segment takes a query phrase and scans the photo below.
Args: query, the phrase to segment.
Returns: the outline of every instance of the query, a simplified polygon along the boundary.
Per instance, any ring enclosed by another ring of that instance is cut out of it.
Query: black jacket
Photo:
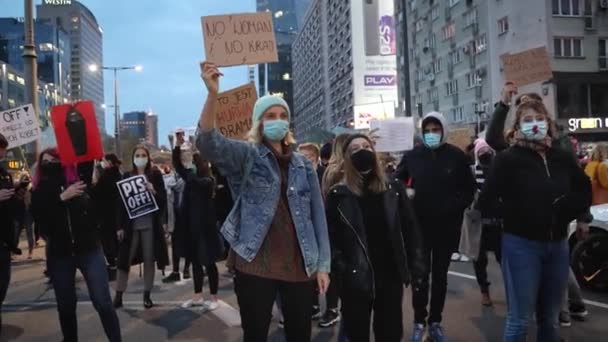
[[[123,178],[118,168],[118,167],[103,170],[97,183],[93,187],[93,198],[98,209],[99,207],[97,219],[103,234],[111,234],[115,236],[118,225],[118,213],[117,209],[120,208],[121,201],[117,185],[115,184]]]
[[[566,238],[569,223],[580,215],[585,213],[591,202],[591,185],[589,179],[571,156],[563,150],[556,148],[552,148],[546,152],[546,161],[535,151],[524,147],[514,146],[498,154],[486,180],[479,201],[482,208],[496,202],[499,197],[502,201],[502,207],[505,233],[517,235],[528,239],[542,241],[556,241]]]
[[[361,211],[357,196],[350,191],[346,185],[338,184],[332,188],[327,197],[327,217],[332,253],[332,273],[342,278],[343,290],[368,293],[371,297],[375,297],[375,283],[372,263],[369,258],[366,232]],[[399,182],[391,182],[383,196],[386,217],[394,254],[394,264],[398,267],[394,271],[407,286],[411,281],[419,282],[422,278],[426,271],[422,253],[422,240],[417,222],[404,188]]]
[[[173,151],[173,164],[178,175],[186,182],[181,205],[177,210],[179,216],[183,218],[182,222],[185,226],[185,250],[187,258],[197,258],[201,265],[205,265],[215,262],[223,253],[223,243],[220,238],[214,204],[214,191],[215,183],[213,178],[198,176],[193,170],[187,169],[181,164],[181,151],[180,147],[176,147]]]
[[[98,231],[93,223],[95,219],[94,207],[89,188],[82,196],[63,202],[60,198],[64,185],[62,180],[50,179],[42,179],[32,193],[32,213],[36,223],[39,227],[41,234],[46,237],[49,245],[49,254],[58,257],[62,257],[85,254],[100,246]]]
[[[15,240],[14,236],[15,230],[14,224],[15,216],[17,210],[18,202],[14,195],[12,198],[2,202],[0,202],[0,247],[5,247],[13,251],[18,246],[15,246]],[[14,187],[12,176],[4,169],[0,167],[0,189],[13,189]]]
[[[397,171],[397,177],[406,182],[412,177],[412,184],[415,194],[413,201],[415,211],[424,229],[435,226],[446,226],[460,229],[462,222],[464,209],[470,205],[473,199],[476,185],[470,168],[468,159],[465,153],[455,146],[446,143],[433,150],[423,145],[418,146],[404,155]]]

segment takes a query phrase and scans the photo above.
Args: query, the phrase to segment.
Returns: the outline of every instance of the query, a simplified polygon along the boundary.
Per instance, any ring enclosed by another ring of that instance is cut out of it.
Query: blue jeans
[[[49,268],[57,302],[60,323],[65,342],[74,342],[78,340],[76,308],[77,302],[75,283],[76,268],[80,270],[86,282],[90,298],[101,319],[104,330],[109,341],[114,342],[122,341],[119,321],[112,302],[109,287],[109,283],[105,260],[101,248],[97,248],[85,254],[68,257],[58,257],[50,256],[49,261]]]
[[[503,342],[525,342],[528,328],[533,313],[536,312],[536,319],[538,327],[537,342],[560,342],[558,323],[558,317],[564,292],[567,285],[569,266],[569,254],[567,241],[547,242],[529,240],[524,238],[509,234],[504,234],[502,244],[502,270],[507,298],[508,310]]]

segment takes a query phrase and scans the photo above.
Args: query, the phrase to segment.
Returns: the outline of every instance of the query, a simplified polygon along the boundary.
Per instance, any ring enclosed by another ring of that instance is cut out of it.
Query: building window
[[[475,9],[464,14],[465,23],[465,27],[468,27],[472,25],[477,23],[477,10]]]
[[[458,80],[454,80],[445,84],[446,90],[446,96],[450,96],[458,93]]]
[[[554,57],[577,58],[584,57],[583,44],[583,38],[576,38],[571,37],[567,38],[554,38]]]
[[[499,35],[501,35],[507,33],[509,29],[508,17],[501,18],[503,19],[498,20],[498,27]]]
[[[436,87],[435,87],[428,89],[427,92],[428,103],[430,104],[439,100],[438,88]]]
[[[424,28],[424,24],[423,20],[418,20],[415,24],[416,32],[422,31],[421,30]]]
[[[560,16],[579,16],[584,15],[588,16],[592,14],[592,9],[591,0],[552,0],[552,11],[553,15]]]
[[[430,35],[429,42],[429,47],[434,49],[435,47],[436,49],[436,37],[435,33],[433,33]]]
[[[453,122],[460,122],[464,121],[464,106],[459,106],[461,107],[454,108],[450,110]]]
[[[462,58],[461,49],[457,49],[449,53],[449,60],[452,65],[455,65],[461,62],[462,60]]]
[[[602,69],[608,69],[608,39],[599,39],[599,68]]]
[[[485,33],[484,33],[476,39],[475,40],[474,42],[475,54],[478,54],[486,50],[487,48],[487,37]]]
[[[8,79],[11,81],[15,82],[15,75],[9,72],[8,75]]]
[[[460,0],[449,0],[448,3],[449,7],[453,7],[454,6],[460,2]]]
[[[433,63],[433,71],[434,73],[438,73],[442,71],[442,62],[441,58],[437,58]]]
[[[480,86],[482,82],[482,80],[477,71],[465,75],[467,76],[467,88],[472,88],[478,86]]]
[[[442,28],[442,36],[443,40],[446,40],[451,38],[455,36],[455,24],[453,23],[451,23]]]
[[[440,15],[440,11],[439,13],[440,8],[438,4],[431,9],[431,20],[433,21],[439,19]]]
[[[44,52],[53,51],[54,49],[54,48],[53,44],[49,43],[42,43],[40,44],[39,45],[39,50]]]

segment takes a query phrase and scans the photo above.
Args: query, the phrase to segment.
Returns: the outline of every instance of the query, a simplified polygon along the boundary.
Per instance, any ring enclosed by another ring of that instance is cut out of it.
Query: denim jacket
[[[197,146],[203,159],[208,160],[215,165],[227,179],[235,199],[235,204],[223,226],[221,232],[236,253],[249,262],[253,260],[264,240],[274,217],[280,196],[281,187],[278,163],[270,150],[263,144],[252,144],[227,138],[221,135],[216,129],[199,131],[197,138]],[[317,175],[311,163],[300,154],[294,153],[291,159],[288,174],[287,197],[306,271],[309,276],[317,272],[330,272],[330,245],[323,201]],[[241,184],[245,176],[245,183]]]

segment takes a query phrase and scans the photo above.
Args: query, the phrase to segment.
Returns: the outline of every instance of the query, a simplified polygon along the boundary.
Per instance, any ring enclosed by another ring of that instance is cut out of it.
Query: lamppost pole
[[[33,0],[24,0],[24,21],[25,39],[22,56],[24,63],[24,73],[26,85],[25,90],[25,100],[33,106],[34,115],[38,115],[38,111],[39,107],[38,102],[38,95],[37,62],[37,58],[34,34],[33,4]],[[35,155],[39,154],[39,143],[38,140],[35,144]]]

